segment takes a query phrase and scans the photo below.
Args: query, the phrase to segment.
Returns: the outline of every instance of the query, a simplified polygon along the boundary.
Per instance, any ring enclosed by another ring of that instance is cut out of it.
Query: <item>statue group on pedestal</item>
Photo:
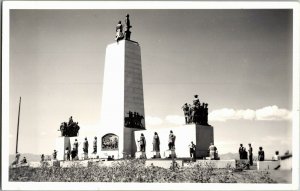
[[[73,122],[72,116],[70,116],[68,124],[67,122],[63,122],[61,123],[59,131],[61,131],[61,136],[67,137],[71,137],[78,136],[78,133],[80,128],[78,124],[78,122]]]
[[[118,42],[120,40],[124,39],[125,36],[125,40],[130,40],[131,33],[130,28],[132,28],[131,24],[130,26],[129,14],[126,15],[125,24],[125,31],[123,35],[123,26],[121,22],[122,21],[119,21],[116,27],[116,36],[115,40]]]
[[[185,123],[188,124],[194,123],[200,125],[209,125],[208,122],[208,104],[203,102],[204,103],[201,103],[198,97],[198,95],[194,95],[193,105],[192,105],[185,103],[182,107],[182,108],[184,112],[185,119]]]
[[[128,113],[128,117],[125,117],[125,121],[124,123],[125,127],[132,128],[137,128],[144,129],[144,124],[143,126],[142,120],[145,118],[137,112],[133,112],[129,111]]]

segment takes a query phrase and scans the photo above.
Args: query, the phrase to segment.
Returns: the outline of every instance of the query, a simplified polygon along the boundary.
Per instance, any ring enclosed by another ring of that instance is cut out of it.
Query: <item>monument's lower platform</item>
[[[143,133],[146,139],[146,154],[148,158],[151,158],[153,149],[152,140],[153,140],[154,132],[157,132],[160,140],[160,149],[162,158],[169,158],[170,156],[168,144],[170,131],[171,129],[176,137],[175,144],[175,152],[177,158],[185,158],[190,156],[189,143],[190,145],[192,140],[196,147],[196,158],[201,159],[209,156],[208,150],[210,143],[214,143],[214,134],[213,127],[211,126],[198,125],[194,124],[190,124],[188,125],[184,125],[180,127],[170,128],[166,128],[154,129],[138,131],[134,132],[135,134],[135,140],[139,140],[141,133]]]

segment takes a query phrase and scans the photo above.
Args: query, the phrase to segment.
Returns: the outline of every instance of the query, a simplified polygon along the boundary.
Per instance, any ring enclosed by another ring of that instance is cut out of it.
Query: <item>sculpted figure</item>
[[[155,151],[159,152],[160,150],[160,140],[158,135],[156,131],[154,134],[153,141],[153,151]]]
[[[145,138],[143,134],[144,133],[141,133],[140,140],[138,141],[140,146],[140,150],[141,152],[145,152],[146,142]]]
[[[169,139],[168,144],[169,150],[174,149],[175,149],[175,142],[176,136],[174,135],[172,130],[171,130],[169,135]]]
[[[125,38],[126,40],[130,40],[131,32],[130,33],[130,28],[132,28],[131,24],[130,26],[129,14],[126,15],[125,24]]]
[[[189,114],[190,109],[187,103],[185,103],[182,107],[184,113],[185,119],[185,123],[188,124]]]
[[[97,152],[97,137],[94,137],[93,146],[93,154],[96,154]]]
[[[123,39],[124,38],[123,31],[123,24],[122,26],[121,21],[119,21],[116,27],[116,38],[115,39],[118,43],[118,41]]]

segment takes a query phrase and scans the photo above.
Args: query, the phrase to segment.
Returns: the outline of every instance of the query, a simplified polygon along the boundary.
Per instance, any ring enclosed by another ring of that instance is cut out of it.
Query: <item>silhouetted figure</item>
[[[79,145],[77,140],[76,138],[73,144],[73,149],[75,149],[76,153],[77,156],[78,152],[78,147]]]
[[[45,158],[44,154],[42,154],[41,157],[41,162],[44,162]]]
[[[129,14],[126,15],[125,24],[125,38],[126,40],[130,40],[131,33],[130,28],[132,28],[131,24],[130,26]]]
[[[25,158],[24,156],[20,163],[21,164],[26,164],[27,162],[26,156]]]
[[[71,152],[71,154],[72,160],[76,160],[77,154],[77,152],[75,148],[73,148]]]
[[[196,158],[195,153],[196,146],[193,142],[192,140],[191,144],[189,144],[190,157],[192,158]]]
[[[154,134],[153,141],[153,151],[159,152],[160,150],[160,140],[158,135],[156,131]]]
[[[216,154],[217,148],[212,144],[214,143],[210,143],[209,150],[210,159],[213,160],[217,159],[216,158]]]
[[[264,161],[265,157],[265,155],[262,147],[259,147],[258,156],[258,161]]]
[[[248,152],[249,154],[249,163],[252,167],[253,163],[253,149],[250,143],[248,144],[249,146]]]
[[[239,155],[240,159],[244,159],[244,155],[245,149],[243,146],[243,144],[240,144],[239,151]]]

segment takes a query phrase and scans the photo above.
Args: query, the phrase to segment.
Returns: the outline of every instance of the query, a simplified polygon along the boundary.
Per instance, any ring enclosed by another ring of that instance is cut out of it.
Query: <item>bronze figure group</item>
[[[186,103],[182,106],[182,108],[184,112],[185,119],[185,123],[188,124],[194,123],[198,125],[209,125],[208,122],[208,104],[203,102],[204,103],[201,103],[197,95],[194,96],[193,105]]]
[[[68,137],[73,137],[78,136],[78,133],[80,128],[78,124],[78,122],[74,122],[72,118],[72,116],[70,116],[68,124],[67,122],[63,122],[61,123],[59,131],[61,131],[61,136]]]

